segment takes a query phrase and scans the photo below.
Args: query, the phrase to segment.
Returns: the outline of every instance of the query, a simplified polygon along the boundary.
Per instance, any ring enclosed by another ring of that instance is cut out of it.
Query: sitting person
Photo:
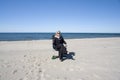
[[[59,58],[62,62],[63,60],[63,54],[67,54],[67,49],[66,51],[67,44],[61,34],[59,30],[57,33],[56,31],[56,34],[52,36],[53,42],[53,48],[57,51],[59,51]],[[65,47],[64,45],[65,43]]]

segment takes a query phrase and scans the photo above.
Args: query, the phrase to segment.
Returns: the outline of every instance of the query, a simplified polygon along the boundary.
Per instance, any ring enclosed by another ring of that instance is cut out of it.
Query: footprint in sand
[[[38,68],[40,65],[42,64],[38,64]]]
[[[64,77],[64,80],[68,80],[67,77]]]
[[[42,71],[40,67],[38,71],[40,74]]]
[[[57,76],[56,80],[60,80],[59,76],[58,78]]]
[[[3,67],[8,68],[12,66],[10,65],[9,62],[3,60],[2,65],[0,67]]]
[[[21,77],[19,80],[23,80]]]
[[[14,70],[13,73],[14,74],[18,71],[16,70]]]
[[[24,55],[25,58],[27,55]]]

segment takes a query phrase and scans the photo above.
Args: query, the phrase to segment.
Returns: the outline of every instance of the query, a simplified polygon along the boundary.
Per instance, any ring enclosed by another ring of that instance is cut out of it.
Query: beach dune
[[[67,50],[68,48],[68,54],[64,61],[62,62],[58,59],[51,59],[53,55],[58,55],[58,52],[52,49],[52,41],[50,40],[43,40],[23,41],[1,41],[0,44],[0,80],[120,80],[120,38],[92,38],[90,39],[66,39],[66,41],[68,45]]]

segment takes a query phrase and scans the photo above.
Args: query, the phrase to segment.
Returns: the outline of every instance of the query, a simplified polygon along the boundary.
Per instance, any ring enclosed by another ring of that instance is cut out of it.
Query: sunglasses
[[[56,33],[59,34],[61,33]]]

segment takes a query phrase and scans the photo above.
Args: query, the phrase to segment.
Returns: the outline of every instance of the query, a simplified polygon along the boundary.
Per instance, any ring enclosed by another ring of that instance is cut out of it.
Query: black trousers
[[[60,45],[56,45],[57,49],[59,52],[59,59],[62,60],[63,58],[63,54],[67,54],[66,46],[65,48],[63,44],[58,44]]]

